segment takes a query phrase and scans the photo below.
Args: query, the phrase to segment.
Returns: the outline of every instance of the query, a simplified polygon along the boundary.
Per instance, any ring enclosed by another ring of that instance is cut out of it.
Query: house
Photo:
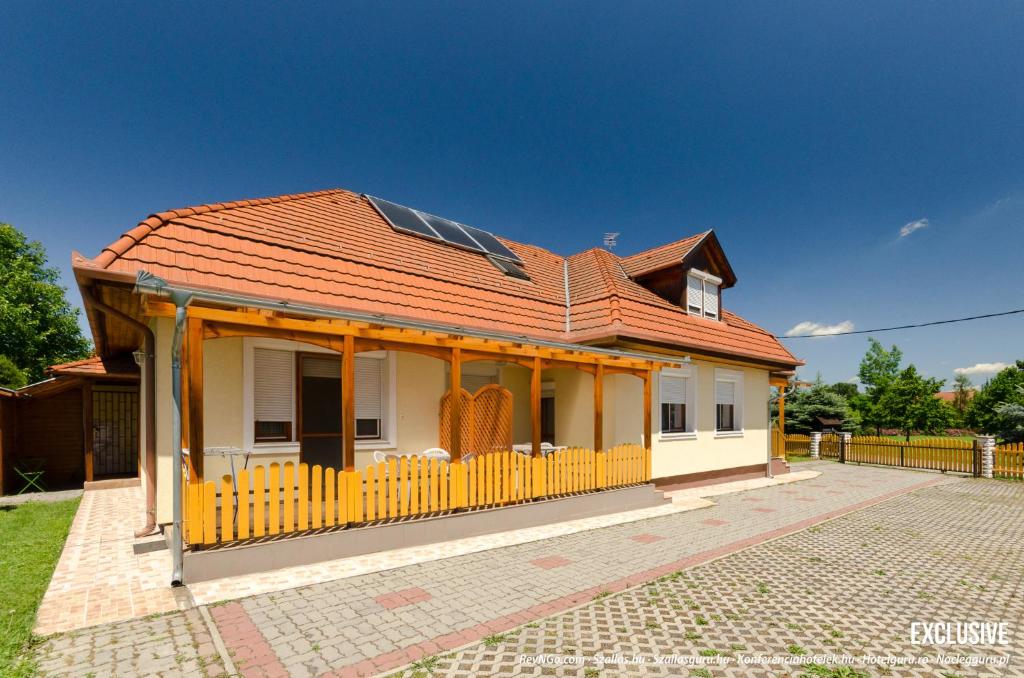
[[[142,467],[151,487],[157,524],[173,521],[175,416],[179,408],[188,483],[237,479],[239,470],[302,462],[318,474],[355,472],[393,454],[443,447],[453,468],[465,455],[512,447],[535,459],[550,445],[599,451],[630,443],[648,455],[646,477],[665,487],[727,476],[764,475],[768,461],[769,429],[768,403],[772,387],[784,384],[800,362],[768,332],[728,311],[728,299],[737,278],[713,230],[622,258],[597,247],[566,257],[377,198],[340,189],[171,210],[148,217],[91,259],[75,253],[73,265],[99,355],[106,357],[136,353],[142,357],[141,404]],[[180,368],[180,400],[173,386]]]

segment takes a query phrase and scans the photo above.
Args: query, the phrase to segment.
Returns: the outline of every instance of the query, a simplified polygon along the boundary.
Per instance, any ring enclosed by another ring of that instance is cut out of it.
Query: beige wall
[[[689,440],[663,440],[659,431],[658,381],[653,381],[653,428],[652,465],[655,478],[765,463],[767,453],[766,404],[769,392],[768,371],[751,368],[729,368],[744,372],[743,434],[739,437],[716,437],[714,430],[714,363],[695,360],[697,433]],[[395,388],[397,434],[394,447],[379,449],[420,450],[439,444],[439,402],[446,389],[447,373],[444,361],[413,353],[397,352],[391,354],[396,366]],[[204,345],[205,446],[244,448],[244,340],[237,338],[207,340]],[[555,384],[556,445],[593,447],[593,376],[582,371],[561,368],[545,370],[541,380]],[[174,321],[160,318],[152,323],[156,338],[157,466],[158,475],[157,520],[163,524],[171,521],[171,405],[170,350]],[[642,442],[642,380],[628,375],[608,375],[604,383],[604,446]],[[530,441],[530,370],[517,366],[503,366],[499,372],[499,382],[513,393],[513,443],[525,443]],[[248,466],[298,460],[298,453],[256,449],[248,461]],[[230,472],[230,459],[222,455],[206,456],[206,479],[216,479]],[[370,464],[373,446],[357,450],[357,467]],[[236,470],[245,464],[245,457],[235,457]]]

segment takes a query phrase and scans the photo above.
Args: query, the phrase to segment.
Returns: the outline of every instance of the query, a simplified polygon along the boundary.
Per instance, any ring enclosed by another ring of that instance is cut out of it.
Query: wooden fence
[[[651,476],[650,451],[638,445],[622,445],[603,452],[577,448],[552,453],[545,458],[533,458],[514,452],[494,452],[460,464],[409,456],[369,466],[362,471],[347,472],[290,462],[259,467],[224,476],[219,483],[185,484],[184,533],[187,542],[194,547],[378,522],[425,517],[460,511],[497,507],[648,482]]]
[[[1002,477],[1018,479],[1024,479],[1024,443],[1016,443],[997,446],[994,457],[994,465],[993,472],[996,477]]]
[[[845,462],[877,464],[922,469],[971,473],[980,473],[980,469],[976,465],[981,459],[976,453],[973,441],[947,438],[937,438],[906,441],[888,437],[868,436],[853,436],[845,447]]]

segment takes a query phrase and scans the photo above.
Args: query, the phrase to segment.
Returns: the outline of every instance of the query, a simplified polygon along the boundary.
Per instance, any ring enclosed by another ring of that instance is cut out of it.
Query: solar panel
[[[382,199],[366,195],[370,202],[396,230],[440,241],[460,248],[478,252],[501,259],[522,263],[520,258],[491,234],[485,231],[416,210]]]
[[[432,227],[436,230],[441,237],[448,242],[456,244],[475,251],[484,251],[480,244],[474,240],[457,224],[448,220],[423,213],[419,213],[422,218]]]
[[[520,262],[521,260],[517,255],[499,241],[491,234],[482,230],[468,226],[462,227],[476,240],[480,243],[489,254],[502,258],[509,259],[513,261]]]
[[[394,228],[435,239],[443,239],[424,220],[419,217],[415,211],[403,206],[378,198],[367,196],[376,209],[387,219]]]
[[[498,269],[508,276],[523,280],[530,280],[529,276],[521,266],[511,261],[499,258],[492,255],[487,256],[488,261]]]

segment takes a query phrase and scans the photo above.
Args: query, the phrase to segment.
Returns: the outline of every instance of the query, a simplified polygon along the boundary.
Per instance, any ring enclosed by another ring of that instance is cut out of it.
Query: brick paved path
[[[814,467],[824,471],[818,479],[715,498],[716,507],[678,514],[285,591],[256,596],[210,608],[210,612],[239,671],[246,675],[318,675],[331,671],[352,675],[377,673],[516,627],[590,600],[599,592],[620,590],[710,558],[922,486],[949,480],[941,476],[896,470],[822,463]],[[138,664],[96,661],[84,648],[101,649],[91,638],[107,633],[134,634],[138,621],[78,632],[75,646],[65,635],[50,640],[40,649],[40,670],[47,675],[82,673],[137,675]],[[177,665],[163,672],[176,675]],[[179,620],[181,612],[166,617]]]

